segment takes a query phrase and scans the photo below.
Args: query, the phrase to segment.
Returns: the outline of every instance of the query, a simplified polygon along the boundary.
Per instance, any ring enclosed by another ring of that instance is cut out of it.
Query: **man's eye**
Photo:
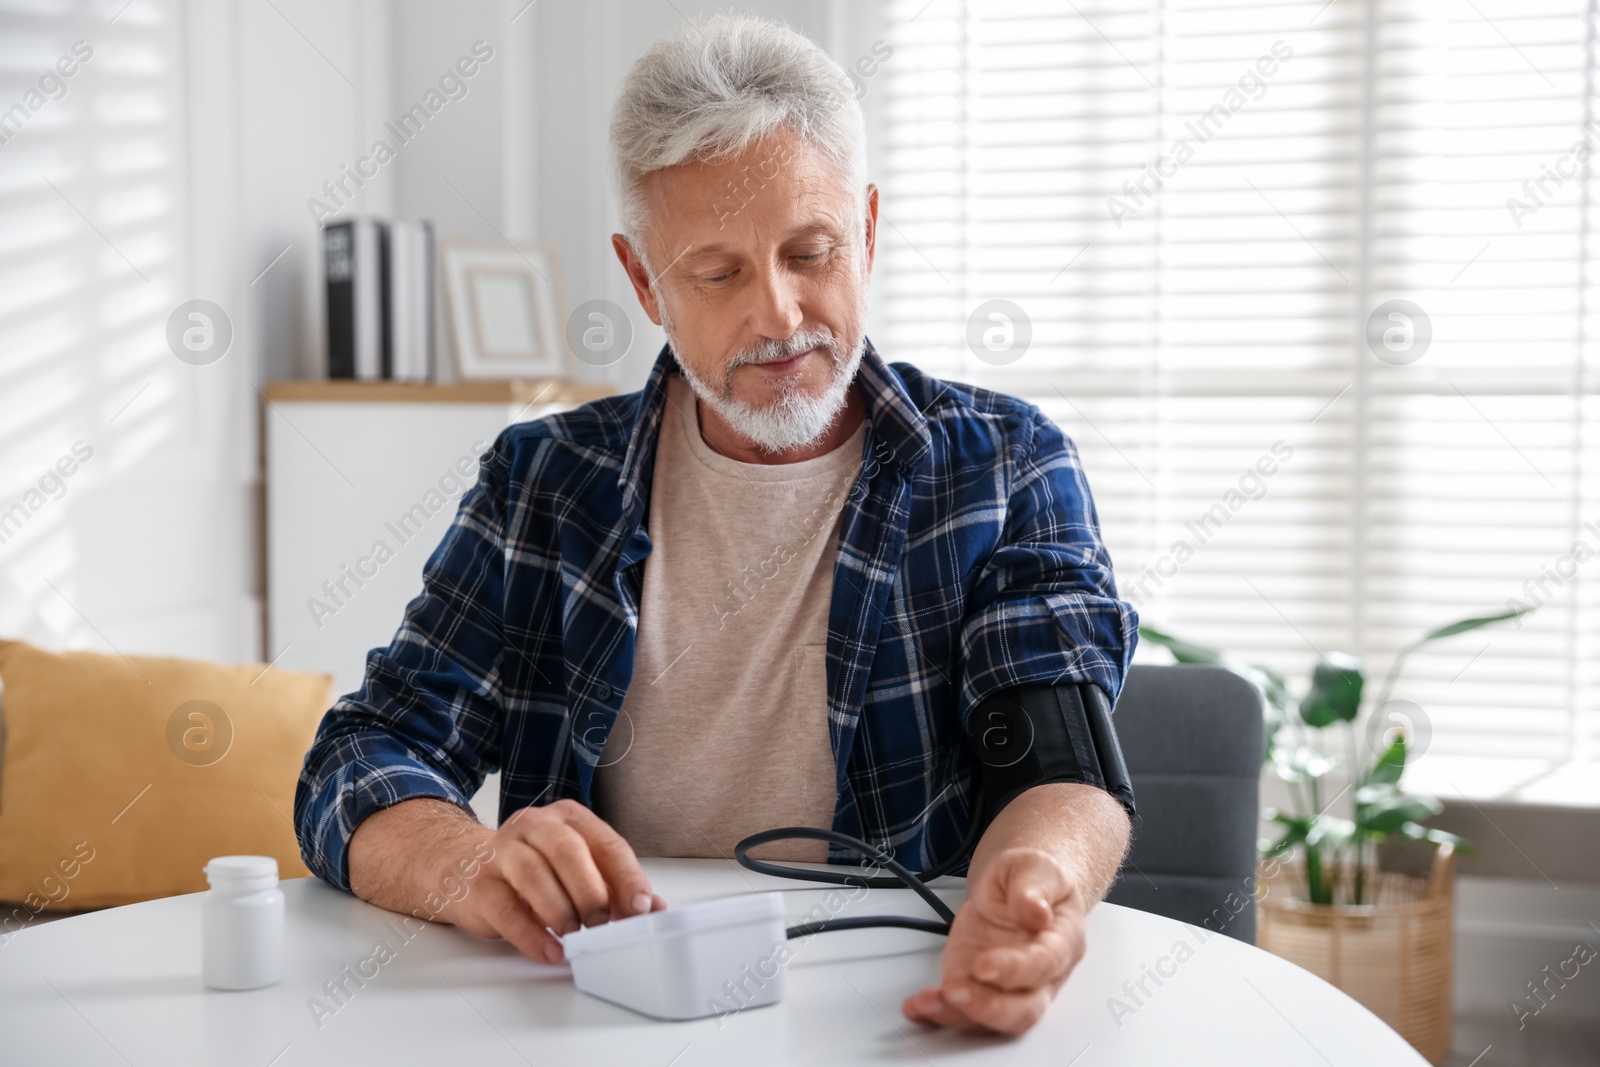
[[[807,254],[797,254],[791,257],[797,261],[808,262],[819,260],[824,257],[825,253],[819,252]]]

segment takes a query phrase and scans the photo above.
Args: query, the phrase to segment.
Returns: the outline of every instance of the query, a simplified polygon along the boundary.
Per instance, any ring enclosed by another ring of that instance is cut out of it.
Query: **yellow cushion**
[[[25,902],[32,911],[112,906],[206,889],[202,866],[213,856],[248,853],[276,857],[283,878],[307,876],[290,819],[297,778],[319,721],[329,706],[331,676],[188,660],[79,652],[51,653],[20,642],[0,641],[0,678],[4,687],[5,746],[0,777],[0,901]]]

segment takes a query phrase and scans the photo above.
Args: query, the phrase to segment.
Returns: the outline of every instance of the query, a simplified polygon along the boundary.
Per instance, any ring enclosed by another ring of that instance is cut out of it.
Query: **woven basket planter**
[[[1258,946],[1329,981],[1380,1017],[1433,1064],[1442,1064],[1450,1049],[1455,859],[1448,844],[1437,850],[1427,879],[1383,871],[1367,888],[1371,905],[1313,904],[1304,900],[1305,874],[1300,864],[1262,867],[1262,897],[1258,903]],[[1336,891],[1335,899],[1351,894]]]

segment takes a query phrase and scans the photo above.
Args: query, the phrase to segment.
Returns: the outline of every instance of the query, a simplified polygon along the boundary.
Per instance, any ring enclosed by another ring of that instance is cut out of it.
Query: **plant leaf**
[[[1475,855],[1477,851],[1473,843],[1455,834],[1446,831],[1430,828],[1425,828],[1424,835],[1428,841],[1438,844],[1450,843],[1455,851],[1467,856]]]
[[[1354,800],[1357,807],[1378,805],[1392,797],[1400,795],[1399,787],[1393,783],[1380,783],[1361,784],[1355,791]]]
[[[1285,781],[1299,783],[1321,778],[1336,766],[1336,761],[1310,746],[1302,745],[1294,748],[1275,748],[1272,753],[1272,759],[1277,775]]]
[[[1140,637],[1162,647],[1167,648],[1178,662],[1222,666],[1227,657],[1220,651],[1196,644],[1169,634],[1147,625],[1141,624],[1139,628]]]
[[[1336,722],[1351,722],[1359,711],[1364,681],[1364,676],[1358,661],[1344,654],[1334,653],[1319,660],[1314,670],[1310,687],[1300,704],[1301,719],[1312,727],[1321,728]]]
[[[1374,803],[1357,804],[1357,820],[1365,831],[1382,835],[1394,834],[1404,823],[1421,821],[1439,813],[1443,806],[1436,799],[1396,793]]]
[[[1465,618],[1430,631],[1414,643],[1414,647],[1436,640],[1478,629],[1482,627],[1520,617],[1534,609],[1530,607],[1502,612],[1489,615]]]
[[[1263,851],[1263,855],[1269,858],[1283,858],[1293,851],[1304,839],[1304,835],[1290,832],[1283,835],[1278,841],[1270,843]]]
[[[1320,848],[1330,846],[1343,846],[1352,839],[1356,831],[1356,825],[1348,819],[1324,814],[1315,817],[1304,841],[1309,848]]]
[[[1394,740],[1372,767],[1368,769],[1361,780],[1362,784],[1381,784],[1394,785],[1400,780],[1406,764],[1407,754],[1405,733],[1397,733]]]
[[[1415,822],[1409,822],[1404,824],[1395,831],[1395,835],[1410,840],[1424,840],[1437,844],[1449,844],[1460,854],[1470,856],[1476,854],[1476,847],[1468,840],[1449,832],[1423,826]]]
[[[1246,668],[1257,676],[1257,684],[1270,706],[1282,711],[1287,711],[1295,707],[1295,702],[1288,688],[1287,682],[1283,675],[1273,669],[1258,665],[1254,665]]]
[[[1268,844],[1264,842],[1261,847],[1263,854],[1270,858],[1279,858],[1289,853],[1294,847],[1303,842],[1311,827],[1311,820],[1270,809],[1265,814],[1267,819],[1285,827],[1285,832],[1278,841]]]

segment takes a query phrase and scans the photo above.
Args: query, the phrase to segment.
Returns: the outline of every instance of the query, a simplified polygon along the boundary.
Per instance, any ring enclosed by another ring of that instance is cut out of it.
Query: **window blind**
[[[1341,650],[1361,657],[1375,686],[1400,647],[1441,623],[1518,604],[1538,609],[1524,621],[1450,639],[1412,657],[1394,694],[1426,751],[1536,776],[1554,761],[1597,755],[1600,533],[1595,422],[1597,261],[1593,198],[1595,15],[1585,0],[1342,0],[1299,3],[1181,0],[1090,5],[1039,0],[897,0],[892,4],[874,164],[883,193],[874,336],[889,357],[1029,398],[1060,422],[1082,451],[1122,590],[1148,622],[1305,679],[1317,656]]]
[[[188,438],[194,414],[181,377],[163,373],[176,363],[164,339],[167,319],[187,285],[180,32],[170,0],[110,0],[88,4],[0,3],[0,457],[0,623],[11,632],[64,641],[100,639],[80,609],[105,624],[114,589],[85,590],[72,580],[82,569],[72,512],[86,506],[88,485],[112,479],[127,492],[139,461],[170,440]],[[63,460],[84,468],[60,479],[50,469]],[[172,470],[147,472],[157,494]]]

